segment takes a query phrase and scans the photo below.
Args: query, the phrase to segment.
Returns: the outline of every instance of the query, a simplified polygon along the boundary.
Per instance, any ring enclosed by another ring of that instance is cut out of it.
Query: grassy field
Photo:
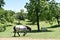
[[[42,32],[37,32],[36,29],[37,31],[37,26],[36,25],[27,25],[32,28],[32,32],[30,34],[29,32],[25,35],[27,36],[24,36],[25,37],[38,38],[60,38],[60,27],[52,28],[46,28],[49,30],[45,32],[40,31]],[[9,26],[5,28],[7,29],[3,32],[0,32],[0,37],[13,37],[13,26]],[[44,27],[48,27],[52,26],[48,23],[42,22],[40,24],[41,27],[39,28]],[[28,22],[24,21],[22,21],[20,22],[24,25],[26,25],[26,22],[28,24]],[[21,37],[24,37],[22,36],[24,34],[22,33],[21,32]],[[55,25],[57,23],[52,24]],[[18,36],[18,35],[17,34],[17,36]]]

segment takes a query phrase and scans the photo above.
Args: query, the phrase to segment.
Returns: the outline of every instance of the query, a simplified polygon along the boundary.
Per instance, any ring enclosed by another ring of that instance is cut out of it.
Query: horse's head
[[[26,26],[29,31],[31,32],[31,28],[27,26]]]

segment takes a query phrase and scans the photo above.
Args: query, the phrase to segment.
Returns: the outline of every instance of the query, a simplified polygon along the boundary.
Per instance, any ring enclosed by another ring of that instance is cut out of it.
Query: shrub
[[[6,26],[5,25],[0,23],[0,32],[5,31],[6,30]]]

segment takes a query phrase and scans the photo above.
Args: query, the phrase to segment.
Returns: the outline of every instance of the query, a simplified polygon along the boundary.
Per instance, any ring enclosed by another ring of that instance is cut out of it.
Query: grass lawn
[[[37,26],[35,25],[27,25],[30,26],[32,29],[33,32],[29,33],[29,32],[25,35],[27,36],[23,36],[25,37],[38,38],[60,38],[60,27],[54,28],[49,28],[47,29],[51,31],[43,32],[39,32],[35,31],[37,32],[33,31],[33,30],[37,30]],[[13,26],[6,27],[6,29],[4,32],[0,32],[0,37],[12,37],[13,35]],[[47,27],[52,26],[50,24],[43,22],[41,22],[40,25],[42,27]],[[27,23],[23,21],[20,22],[23,23],[25,25]],[[21,37],[23,37],[22,34],[24,33],[21,33]],[[56,24],[56,23],[55,22],[55,24]],[[53,23],[53,25],[54,25],[54,24]],[[18,36],[18,35],[17,34],[17,36]]]

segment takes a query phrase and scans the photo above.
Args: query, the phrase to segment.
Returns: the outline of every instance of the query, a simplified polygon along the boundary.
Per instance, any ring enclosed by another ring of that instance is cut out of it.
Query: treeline
[[[22,8],[20,12],[15,12],[11,10],[4,10],[2,7],[0,10],[0,28],[4,27],[3,28],[7,27],[7,25],[12,25],[8,23],[10,23],[14,24],[15,22],[14,23],[15,20],[19,22],[16,24],[20,24],[20,20],[25,20],[27,17],[27,13],[25,12],[24,11]]]
[[[26,13],[26,11],[25,13],[23,9],[22,8],[20,12],[15,12],[11,10],[7,10],[3,9],[3,8],[5,4],[4,0],[0,0],[0,31],[2,31],[6,30],[6,28],[8,24],[11,25],[8,23],[12,23],[13,24],[15,20],[19,21],[17,22],[20,23],[20,20],[25,20],[26,16],[27,16]]]
[[[26,14],[22,11],[24,10],[22,8],[21,12],[19,12],[15,13],[14,11],[10,10],[6,10],[0,9],[0,23],[4,24],[5,22],[9,22],[13,23],[14,21],[14,19],[19,20],[24,20],[26,18]]]
[[[0,0],[0,23],[5,24],[3,23],[9,22],[13,23],[15,19],[16,20],[24,20],[26,18],[27,14],[28,13],[24,12],[24,9],[21,9],[20,12],[15,12],[11,10],[7,10],[3,9],[3,8],[5,4],[4,0]]]

